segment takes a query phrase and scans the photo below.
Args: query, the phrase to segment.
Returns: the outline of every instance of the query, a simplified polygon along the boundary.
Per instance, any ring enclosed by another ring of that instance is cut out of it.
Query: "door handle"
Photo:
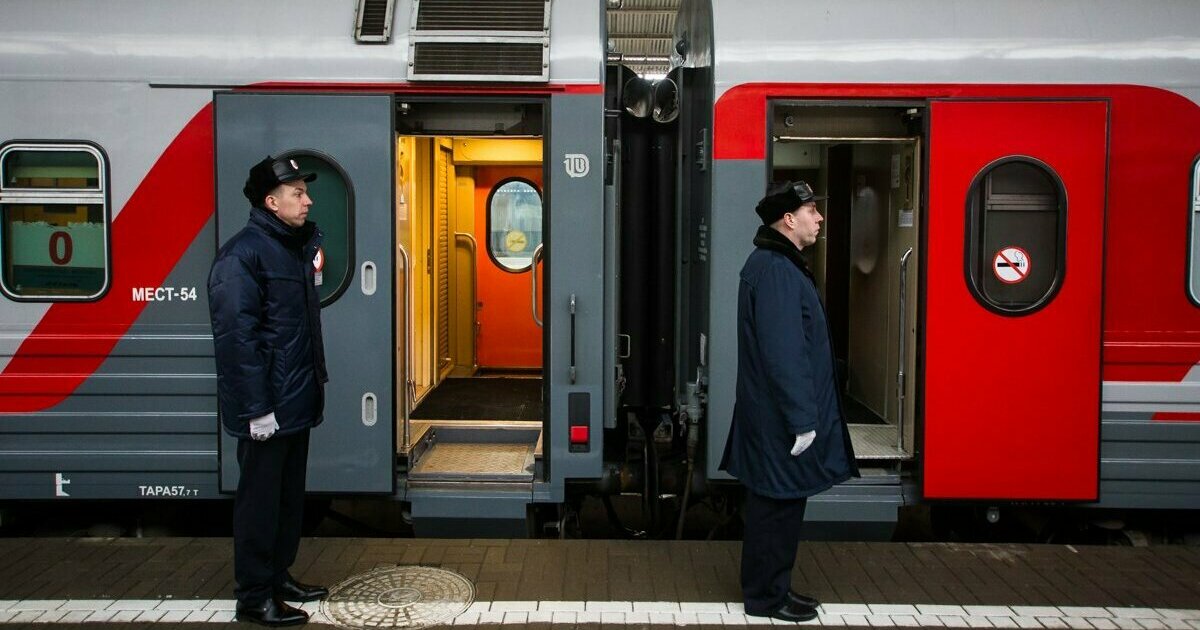
[[[532,314],[534,321],[539,328],[543,327],[543,322],[539,315],[537,293],[538,295],[537,265],[542,256],[544,243],[540,243],[535,249],[531,261],[531,300]]]
[[[401,406],[402,416],[402,445],[404,452],[408,453],[411,446],[410,417],[412,402],[414,400],[411,376],[412,330],[411,303],[411,259],[406,249],[402,244],[398,244],[398,250],[403,260],[403,279],[405,338],[403,365],[405,384]]]
[[[455,232],[456,241],[467,243],[470,258],[471,270],[470,274],[471,280],[472,328],[475,333],[472,344],[473,352],[473,369],[478,368],[478,331],[480,327],[478,313],[478,293],[476,265],[477,249],[477,241],[471,233]]]
[[[577,371],[576,364],[576,323],[577,301],[575,294],[571,294],[569,303],[570,325],[570,363],[568,371],[569,382],[573,384],[576,382]]]
[[[905,419],[905,402],[906,380],[905,368],[906,364],[906,349],[907,327],[906,320],[907,306],[907,272],[909,259],[913,252],[913,248],[909,247],[901,257],[900,262],[899,316],[898,361],[897,383],[898,391],[898,402],[897,425],[898,429],[897,448],[903,453]]]

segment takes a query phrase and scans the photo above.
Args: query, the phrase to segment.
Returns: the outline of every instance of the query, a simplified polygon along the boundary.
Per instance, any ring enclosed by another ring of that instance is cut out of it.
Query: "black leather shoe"
[[[814,609],[820,606],[820,602],[812,597],[789,590],[787,596],[789,602],[809,607]]]
[[[280,627],[306,624],[310,618],[307,613],[291,606],[277,598],[271,598],[262,603],[255,606],[244,606],[239,603],[236,609],[235,620],[253,623],[269,627]]]
[[[802,622],[809,621],[816,618],[818,614],[816,608],[788,601],[785,605],[770,615],[772,618],[788,622]]]
[[[274,590],[277,598],[287,601],[307,602],[320,600],[328,595],[328,589],[321,586],[303,584],[292,579],[288,578]]]

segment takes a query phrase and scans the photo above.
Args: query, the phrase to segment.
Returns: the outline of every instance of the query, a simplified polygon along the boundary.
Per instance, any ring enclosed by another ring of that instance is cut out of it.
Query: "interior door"
[[[542,328],[533,320],[533,271],[529,261],[542,241],[542,208],[543,176],[541,166],[489,166],[476,169],[475,217],[475,235],[480,250],[476,258],[478,280],[479,307],[478,363],[483,368],[542,368]],[[543,313],[541,290],[545,269],[539,257],[537,293],[538,317]]]
[[[241,191],[249,168],[265,156],[294,155],[303,162],[324,165],[313,187],[341,179],[345,185],[323,195],[314,192],[311,215],[326,234],[325,258],[322,262],[323,332],[328,373],[323,424],[313,431],[306,482],[308,491],[348,493],[390,493],[394,491],[393,354],[392,308],[393,304],[393,151],[392,98],[386,95],[340,95],[221,93],[215,94],[215,132],[218,240],[223,244],[247,223],[248,205]],[[237,485],[236,440],[221,434],[221,491],[233,491]]]
[[[1103,101],[1026,102],[940,102],[931,103],[926,295],[923,488],[926,498],[1034,500],[1093,500],[1097,499],[1101,362],[1102,259],[1106,192],[1107,103]],[[1006,221],[1016,221],[1040,195],[1020,194],[1005,189],[1009,182],[989,175],[1010,162],[1018,162],[1018,168],[1044,173],[1049,186],[1057,186],[1057,243],[1033,237],[1035,229],[1002,231],[972,213],[983,208]],[[1044,282],[1028,303],[991,298]],[[1054,256],[1020,253],[1054,251]]]

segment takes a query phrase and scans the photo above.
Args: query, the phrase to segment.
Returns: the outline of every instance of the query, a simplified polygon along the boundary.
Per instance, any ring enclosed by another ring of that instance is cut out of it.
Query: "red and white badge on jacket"
[[[325,262],[325,258],[323,248],[318,247],[317,251],[313,260],[314,272],[314,286],[321,286],[323,283],[323,269]]]

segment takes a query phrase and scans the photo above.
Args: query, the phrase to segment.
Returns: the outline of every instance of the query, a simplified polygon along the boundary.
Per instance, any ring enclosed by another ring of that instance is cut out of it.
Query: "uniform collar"
[[[762,225],[758,229],[753,241],[756,247],[779,252],[786,256],[798,269],[811,278],[812,274],[802,256],[799,248],[779,231],[768,225]]]
[[[252,207],[250,213],[250,222],[255,224],[288,246],[298,248],[304,246],[316,234],[316,224],[308,220],[300,227],[292,227],[282,222],[273,213],[258,207]]]

